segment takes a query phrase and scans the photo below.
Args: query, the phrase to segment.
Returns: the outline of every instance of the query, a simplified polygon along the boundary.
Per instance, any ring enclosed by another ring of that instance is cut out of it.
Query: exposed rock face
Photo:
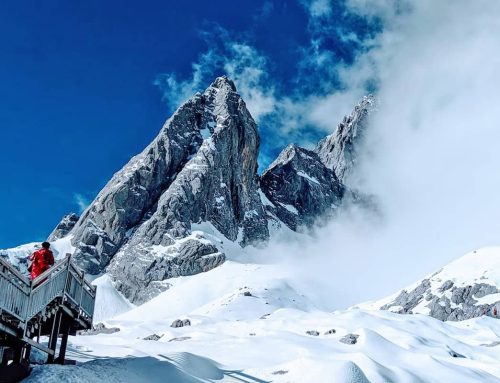
[[[141,244],[133,245],[126,245],[114,258],[107,270],[113,281],[116,288],[120,291],[131,301],[136,304],[141,304],[149,300],[170,287],[170,285],[166,280],[173,277],[193,275],[202,272],[208,271],[222,264],[225,260],[225,255],[199,232],[169,246],[146,246]]]
[[[87,330],[83,330],[77,331],[78,335],[91,335],[108,334],[112,334],[120,331],[120,328],[116,327],[112,327],[108,328],[105,324],[100,322],[93,326],[92,327],[91,329]]]
[[[321,140],[313,151],[306,150],[295,145],[289,145],[268,168],[261,177],[261,189],[265,196],[265,204],[270,217],[275,217],[295,231],[310,227],[321,217],[330,218],[346,197],[352,202],[375,211],[374,202],[367,196],[363,196],[346,188],[345,181],[353,169],[356,159],[356,152],[368,124],[368,116],[373,109],[374,101],[373,96],[367,96],[356,106],[351,114],[345,117],[337,127],[335,132]]]
[[[261,187],[264,194],[271,203],[267,204],[266,208],[281,221],[293,230],[297,230],[301,227],[311,227],[318,218],[325,215],[331,215],[340,204],[345,192],[344,187],[337,178],[334,172],[324,165],[317,154],[313,152],[294,145],[289,145],[268,168],[261,177]]]
[[[73,213],[64,216],[60,222],[52,232],[49,236],[47,240],[50,242],[65,237],[75,226],[79,219],[79,216]]]
[[[156,334],[152,334],[152,335],[147,336],[142,339],[145,340],[157,341],[163,337],[161,336]]]
[[[343,183],[350,174],[357,158],[356,152],[359,145],[358,144],[362,138],[368,124],[369,116],[374,107],[374,98],[371,96],[365,96],[362,100],[354,109],[350,115],[344,117],[343,121],[338,126],[334,133],[326,137],[320,141],[314,150],[326,167],[334,171],[338,179]]]
[[[104,269],[126,239],[129,232],[135,228],[154,207],[161,195],[170,184],[191,156],[195,154],[203,142],[201,131],[208,128],[208,120],[205,112],[203,96],[197,95],[180,107],[176,112],[165,124],[158,135],[144,151],[130,160],[120,171],[115,174],[84,213],[73,231],[73,244],[78,248],[75,257],[86,271],[95,274]]]

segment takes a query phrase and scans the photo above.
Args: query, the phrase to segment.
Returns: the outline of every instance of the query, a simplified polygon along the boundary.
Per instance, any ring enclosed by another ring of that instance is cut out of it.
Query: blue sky
[[[285,0],[281,1],[145,1],[141,2],[101,1],[72,2],[47,0],[43,1],[0,1],[0,90],[0,107],[2,183],[0,190],[0,249],[29,241],[44,239],[65,213],[77,212],[91,200],[117,170],[151,141],[173,109],[194,90],[205,88],[215,76],[229,72],[248,97],[261,130],[263,151],[260,162],[265,166],[288,141],[310,144],[335,127],[331,122],[323,124],[304,120],[301,111],[305,100],[324,95],[343,86],[334,69],[340,64],[348,67],[365,47],[361,42],[381,28],[377,20],[353,16],[345,11],[342,2]],[[289,122],[282,119],[285,114],[290,116]]]

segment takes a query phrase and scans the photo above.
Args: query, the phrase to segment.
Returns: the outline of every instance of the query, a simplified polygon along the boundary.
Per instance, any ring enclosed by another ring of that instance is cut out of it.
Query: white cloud
[[[74,193],[73,196],[74,203],[78,206],[79,212],[79,214],[83,213],[85,210],[89,205],[91,201],[90,199],[82,194],[78,193]]]
[[[282,254],[286,264],[304,280],[304,285],[317,284],[318,301],[332,308],[338,308],[364,300],[379,298],[411,283],[474,248],[500,244],[500,177],[498,171],[500,164],[500,98],[497,87],[500,82],[500,3],[482,0],[474,1],[437,2],[430,0],[422,0],[409,8],[401,8],[395,13],[381,6],[379,13],[361,8],[363,2],[357,1],[354,10],[384,20],[384,30],[367,43],[369,50],[357,57],[353,66],[342,66],[339,71],[341,80],[346,86],[344,91],[317,98],[311,117],[318,125],[329,125],[331,107],[355,99],[368,80],[377,83],[378,108],[367,135],[359,168],[350,184],[376,196],[382,212],[381,220],[370,222],[372,218],[357,210],[346,211],[336,220],[318,231],[313,240],[302,240],[298,243],[277,243],[265,254]]]
[[[331,0],[307,0],[302,2],[306,7],[311,17],[317,18],[318,17],[323,17],[331,15],[332,11],[332,7]]]

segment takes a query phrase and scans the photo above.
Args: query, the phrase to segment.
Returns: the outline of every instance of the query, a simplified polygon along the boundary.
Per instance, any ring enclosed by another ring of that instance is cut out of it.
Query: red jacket
[[[52,251],[48,249],[43,248],[37,251],[36,251],[31,255],[30,260],[32,262],[31,269],[30,274],[31,272],[31,279],[34,279],[48,269],[54,264],[54,257]]]

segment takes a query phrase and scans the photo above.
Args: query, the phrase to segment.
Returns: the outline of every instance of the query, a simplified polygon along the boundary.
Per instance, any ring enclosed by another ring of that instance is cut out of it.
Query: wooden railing
[[[89,323],[92,323],[96,293],[96,288],[87,281],[84,274],[71,261],[71,255],[67,253],[66,257],[32,281],[27,278],[5,260],[0,257],[0,313],[4,313],[19,321],[19,328],[26,328],[26,324],[37,315],[45,310],[48,305],[59,297],[63,303],[69,303],[72,309],[77,311],[77,316]]]

